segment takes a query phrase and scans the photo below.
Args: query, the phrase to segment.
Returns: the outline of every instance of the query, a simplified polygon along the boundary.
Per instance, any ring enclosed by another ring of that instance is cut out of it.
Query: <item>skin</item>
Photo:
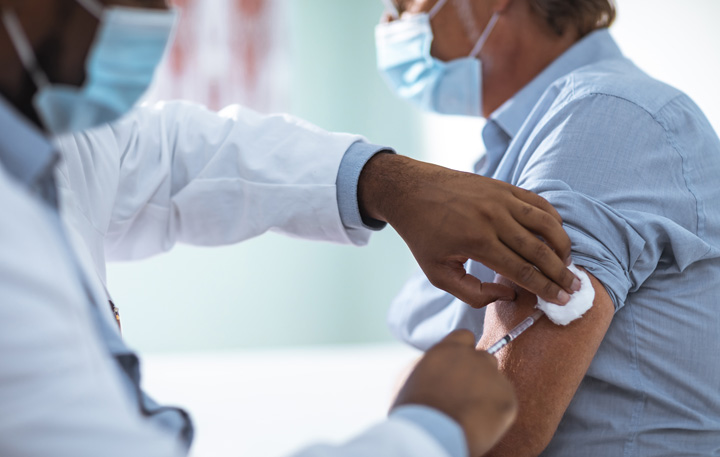
[[[35,52],[38,63],[51,82],[76,86],[81,86],[85,78],[85,61],[95,36],[99,22],[94,16],[74,0],[0,0],[0,9],[14,11]],[[0,93],[26,117],[40,127],[40,122],[32,106],[32,98],[37,88],[25,70],[12,44],[4,26],[0,26],[0,60],[3,70],[0,74]],[[167,0],[100,0],[101,4],[108,6],[142,7],[153,9],[168,9]],[[43,14],[36,13],[44,10]]]
[[[485,454],[501,437],[512,423],[517,413],[517,402],[510,383],[497,370],[497,360],[487,353],[475,351],[475,338],[471,332],[463,330],[453,333],[427,352],[417,364],[395,400],[392,409],[405,405],[420,404],[432,407],[447,414],[458,422],[467,435],[469,455],[478,456]]]
[[[593,276],[589,275],[595,291],[593,306],[583,317],[564,327],[555,325],[545,317],[517,339],[497,353],[500,371],[508,377],[516,390],[519,404],[518,418],[513,426],[488,456],[497,457],[511,456],[516,457],[537,456],[548,445],[606,333],[614,313],[613,303],[604,287]],[[486,350],[526,317],[533,313],[537,296],[519,288],[515,301],[500,301],[487,307],[483,335],[477,347],[482,350]],[[498,277],[497,282],[512,286],[512,282],[506,278]]]
[[[502,182],[417,161],[406,157],[387,154],[380,154],[366,165],[359,187],[359,196],[367,215],[390,223],[406,242],[430,281],[437,287],[447,291],[474,307],[479,308],[493,301],[493,297],[511,299],[516,295],[513,289],[500,284],[483,283],[465,271],[464,264],[470,259],[479,261],[536,291],[556,302],[566,302],[570,295],[550,282],[533,264],[549,274],[565,277],[576,291],[580,283],[573,284],[575,277],[553,253],[551,246],[565,259],[569,254],[569,245],[561,225],[561,218],[549,203],[535,194]],[[541,234],[548,244],[541,242],[534,233]],[[558,297],[559,293],[566,294],[566,298]]]

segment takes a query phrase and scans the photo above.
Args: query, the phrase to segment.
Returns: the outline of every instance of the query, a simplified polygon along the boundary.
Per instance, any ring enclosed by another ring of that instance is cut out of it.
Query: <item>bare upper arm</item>
[[[564,327],[555,325],[545,317],[497,354],[500,369],[512,382],[516,390],[519,402],[518,420],[499,444],[487,455],[520,457],[538,455],[549,443],[563,415],[583,378],[610,324],[614,311],[613,303],[604,287],[593,276],[589,275],[595,290],[594,306],[581,318]],[[518,290],[518,296],[514,302],[495,302],[487,307],[483,335],[478,345],[479,349],[486,349],[531,313],[537,297],[524,290]],[[497,282],[510,284],[506,278],[498,277]]]

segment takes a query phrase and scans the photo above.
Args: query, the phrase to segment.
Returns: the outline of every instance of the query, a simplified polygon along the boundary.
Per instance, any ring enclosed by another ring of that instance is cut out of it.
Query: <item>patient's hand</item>
[[[559,326],[544,318],[496,354],[500,369],[513,383],[518,397],[519,407],[517,421],[496,447],[487,455],[517,457],[536,456],[548,445],[562,417],[586,372],[610,324],[614,311],[612,301],[601,283],[589,275],[595,291],[594,305],[583,317],[565,326]],[[505,277],[497,277],[495,281],[515,289],[518,295],[514,301],[496,302],[487,307],[483,334],[477,349],[486,349],[534,311],[536,296],[514,285]]]
[[[486,353],[475,351],[475,337],[470,331],[463,330],[454,332],[428,351],[419,362],[398,395],[393,407],[412,404],[425,405],[436,409],[446,414],[459,423],[465,433],[471,457],[480,456],[489,450],[500,438],[515,418],[517,405],[513,390],[509,382],[498,372],[496,359]]]

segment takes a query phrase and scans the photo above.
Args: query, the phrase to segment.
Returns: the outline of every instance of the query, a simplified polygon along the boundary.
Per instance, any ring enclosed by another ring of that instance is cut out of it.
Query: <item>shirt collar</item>
[[[511,139],[518,133],[524,122],[547,89],[558,79],[582,67],[602,60],[622,58],[623,54],[607,29],[603,28],[592,32],[575,44],[547,67],[537,76],[510,99],[494,112],[490,116],[485,128],[500,129]],[[494,132],[492,136],[498,136]]]
[[[57,160],[57,155],[51,143],[38,128],[33,125],[2,97],[0,97],[0,127],[4,133],[0,137],[0,162],[5,169],[20,182],[28,186],[34,185]]]

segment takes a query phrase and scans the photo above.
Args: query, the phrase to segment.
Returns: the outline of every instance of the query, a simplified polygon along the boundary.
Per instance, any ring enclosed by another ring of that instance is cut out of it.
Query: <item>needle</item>
[[[544,314],[544,312],[538,309],[535,313],[525,319],[507,334],[488,349],[487,352],[492,355],[508,344],[529,328],[541,318]]]

